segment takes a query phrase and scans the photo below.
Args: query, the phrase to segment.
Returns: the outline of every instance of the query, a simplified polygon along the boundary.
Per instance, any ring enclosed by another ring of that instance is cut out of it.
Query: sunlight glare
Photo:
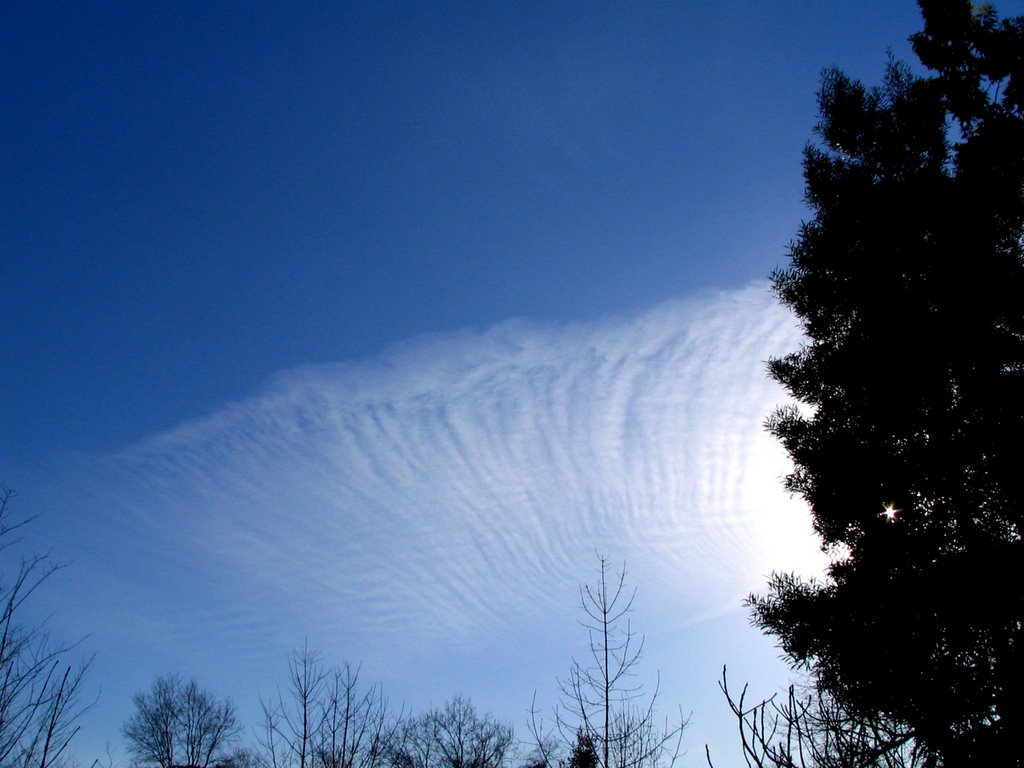
[[[883,505],[883,510],[879,515],[886,518],[887,522],[896,522],[897,514],[900,510],[896,508],[892,502],[890,502]]]

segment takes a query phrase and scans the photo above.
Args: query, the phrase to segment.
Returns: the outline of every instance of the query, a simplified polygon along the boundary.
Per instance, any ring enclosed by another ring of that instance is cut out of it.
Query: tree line
[[[580,605],[587,618],[589,663],[574,662],[561,686],[562,699],[552,712],[554,726],[547,731],[538,712],[532,711],[527,745],[516,741],[512,725],[477,711],[468,697],[456,695],[442,705],[417,714],[392,709],[379,684],[364,684],[358,665],[328,666],[319,653],[305,645],[289,655],[287,685],[273,697],[261,701],[263,715],[252,746],[238,746],[244,729],[234,703],[177,674],[158,675],[149,688],[133,696],[134,712],[120,729],[134,768],[508,768],[514,764],[527,768],[667,768],[677,757],[685,719],[659,727],[655,721],[658,690],[649,696],[631,682],[644,643],[626,620],[636,591],[627,590],[625,566],[615,573],[608,559],[598,555],[597,581],[580,586]],[[0,566],[0,768],[67,768],[67,748],[79,728],[78,719],[91,703],[82,699],[82,684],[90,664],[71,660],[75,647],[54,642],[45,626],[20,622],[24,603],[63,566],[48,555],[31,555],[14,563],[8,555],[19,542],[17,533],[33,519],[13,519],[9,505],[14,493],[0,485],[0,554],[7,554]]]
[[[587,619],[589,660],[585,663],[573,661],[567,678],[560,683],[561,701],[552,711],[553,725],[547,730],[539,713],[533,709],[526,744],[517,742],[512,725],[478,712],[469,698],[458,694],[440,706],[415,714],[393,709],[378,683],[364,684],[358,665],[328,666],[320,653],[305,645],[289,655],[287,685],[274,697],[261,701],[262,721],[257,726],[254,747],[236,747],[243,730],[233,703],[175,675],[157,677],[149,691],[134,696],[134,713],[121,729],[134,765],[149,768],[507,768],[514,763],[529,768],[668,768],[678,755],[685,719],[656,723],[658,690],[648,696],[633,680],[644,642],[625,620],[636,594],[627,587],[625,567],[614,573],[608,559],[598,555],[597,581],[580,587],[581,607]]]
[[[460,695],[417,715],[392,712],[378,685],[360,686],[358,670],[347,664],[329,670],[321,664],[319,654],[304,648],[291,654],[289,688],[273,702],[264,702],[264,719],[256,728],[255,746],[238,747],[243,731],[231,699],[219,699],[196,684],[171,675],[158,677],[148,692],[135,695],[135,711],[121,730],[133,765],[156,768],[495,768],[506,765],[515,745],[512,727],[477,711],[469,699]]]

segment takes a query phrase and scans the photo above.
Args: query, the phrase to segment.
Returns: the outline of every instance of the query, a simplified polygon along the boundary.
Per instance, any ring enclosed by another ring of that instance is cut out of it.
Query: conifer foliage
[[[823,584],[776,574],[766,595],[750,597],[756,624],[776,636],[793,663],[810,671],[821,689],[850,711],[906,722],[914,739],[936,765],[1005,764],[1023,728],[1024,634],[1024,471],[1019,458],[1024,416],[1024,18],[1000,20],[991,6],[973,7],[968,0],[921,0],[924,30],[910,38],[927,76],[890,60],[881,86],[869,88],[834,69],[824,73],[816,142],[805,153],[806,198],[813,214],[791,247],[791,264],[772,277],[776,295],[799,317],[808,340],[799,351],[770,362],[770,372],[800,403],[779,409],[768,421],[795,464],[786,486],[809,502],[815,529],[833,560]]]

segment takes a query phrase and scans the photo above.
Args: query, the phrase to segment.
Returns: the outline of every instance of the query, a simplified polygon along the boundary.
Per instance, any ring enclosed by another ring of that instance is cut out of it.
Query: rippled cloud
[[[118,600],[141,634],[207,637],[214,626],[243,654],[274,638],[290,642],[312,631],[351,638],[356,646],[385,641],[389,654],[442,639],[467,643],[541,626],[565,590],[591,574],[595,549],[629,563],[634,579],[691,622],[737,607],[739,598],[773,568],[814,567],[814,548],[779,483],[787,463],[761,425],[783,394],[765,375],[765,360],[800,343],[795,324],[761,285],[670,303],[636,315],[565,326],[510,321],[488,330],[417,339],[368,360],[284,371],[258,394],[101,460],[91,471],[103,511],[103,546],[116,553]]]

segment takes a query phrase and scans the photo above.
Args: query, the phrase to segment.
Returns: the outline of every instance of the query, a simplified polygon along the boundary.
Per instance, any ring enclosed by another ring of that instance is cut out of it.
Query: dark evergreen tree
[[[1024,472],[1020,444],[1024,429],[1024,17],[1000,21],[990,6],[973,7],[968,0],[920,0],[925,30],[910,39],[929,76],[916,76],[908,66],[890,61],[881,87],[868,88],[833,69],[825,73],[820,94],[819,143],[806,148],[806,197],[813,213],[791,248],[791,266],[774,274],[774,290],[801,320],[808,341],[800,351],[770,362],[771,373],[801,404],[781,408],[768,421],[796,465],[786,486],[809,502],[816,531],[833,560],[823,584],[775,574],[767,596],[751,596],[755,623],[777,637],[793,663],[812,672],[819,688],[848,710],[905,722],[934,765],[1021,764],[1018,736],[1024,729],[1024,543]]]
[[[600,763],[597,751],[594,744],[593,738],[580,728],[577,733],[576,741],[566,763],[567,768],[599,768]]]

